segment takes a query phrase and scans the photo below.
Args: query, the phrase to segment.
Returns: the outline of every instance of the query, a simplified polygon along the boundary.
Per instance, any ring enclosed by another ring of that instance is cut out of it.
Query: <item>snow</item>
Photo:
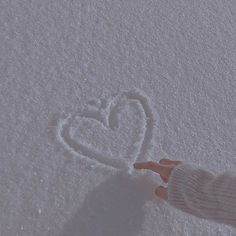
[[[133,170],[132,165],[135,161],[158,160],[166,156],[178,160],[192,162],[215,172],[235,169],[236,165],[236,16],[236,2],[232,0],[183,0],[179,1],[143,0],[114,1],[110,0],[49,0],[0,1],[0,145],[1,154],[0,177],[0,235],[94,236],[209,235],[235,235],[235,229],[191,216],[177,210],[154,196],[153,189],[162,182],[159,176],[146,171]]]
[[[59,121],[57,137],[60,142],[74,155],[87,157],[109,166],[122,169],[126,168],[130,174],[132,171],[134,162],[148,161],[147,155],[148,151],[151,147],[151,143],[154,126],[154,119],[147,99],[137,91],[130,91],[102,101],[98,101],[92,107],[89,103],[81,114],[74,116],[70,115],[66,118]]]

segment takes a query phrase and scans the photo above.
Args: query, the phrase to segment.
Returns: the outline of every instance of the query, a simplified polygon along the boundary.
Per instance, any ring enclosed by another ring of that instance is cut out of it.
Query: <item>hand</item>
[[[160,176],[165,183],[168,183],[169,179],[170,176],[172,171],[178,164],[183,163],[180,161],[174,161],[167,159],[162,159],[158,162],[160,163],[152,162],[152,161],[141,163],[135,163],[134,166],[135,169],[148,169],[160,174]],[[156,188],[155,193],[157,196],[165,200],[169,199],[168,198],[168,188],[162,187],[164,186],[160,186]]]

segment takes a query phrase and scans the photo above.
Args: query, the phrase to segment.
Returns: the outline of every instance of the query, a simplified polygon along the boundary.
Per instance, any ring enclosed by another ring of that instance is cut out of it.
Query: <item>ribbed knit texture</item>
[[[185,212],[189,213],[198,217],[207,219],[215,221],[215,222],[227,224],[236,227],[236,174],[229,172],[225,172],[215,177],[212,173],[193,165],[182,163],[173,170],[169,179],[168,188],[168,202],[173,206]]]

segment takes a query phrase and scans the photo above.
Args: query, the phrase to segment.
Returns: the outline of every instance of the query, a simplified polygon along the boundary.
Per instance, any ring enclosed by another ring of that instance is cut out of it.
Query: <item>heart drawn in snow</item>
[[[128,168],[136,161],[146,161],[153,134],[154,121],[151,109],[147,98],[140,91],[129,91],[116,95],[105,100],[100,100],[98,99],[89,101],[81,114],[77,115],[70,115],[66,118],[60,120],[58,128],[58,138],[65,148],[75,155],[82,156],[95,160],[106,165],[121,169]]]

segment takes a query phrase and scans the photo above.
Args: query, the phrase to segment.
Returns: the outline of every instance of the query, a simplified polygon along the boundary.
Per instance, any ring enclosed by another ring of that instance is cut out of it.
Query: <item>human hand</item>
[[[168,183],[169,179],[170,176],[172,171],[178,164],[183,163],[180,161],[174,161],[167,159],[162,159],[158,162],[160,163],[152,162],[152,161],[140,163],[135,163],[134,166],[135,169],[148,169],[160,174],[160,176],[165,183]],[[168,188],[162,187],[164,186],[160,186],[156,188],[155,193],[157,196],[165,200],[169,199],[168,198]]]

